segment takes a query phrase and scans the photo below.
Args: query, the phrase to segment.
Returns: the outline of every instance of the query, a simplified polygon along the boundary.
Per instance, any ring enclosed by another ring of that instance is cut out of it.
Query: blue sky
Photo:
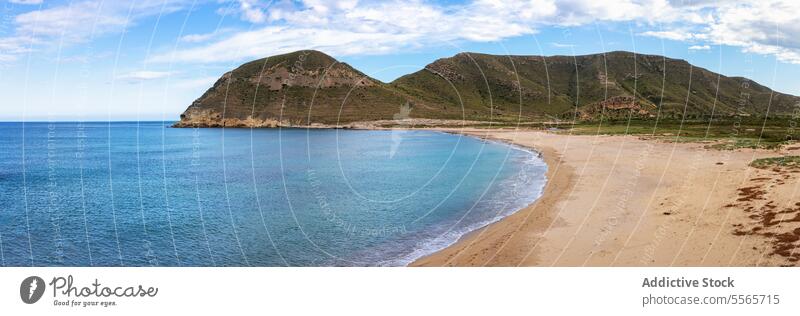
[[[223,73],[251,59],[302,49],[319,49],[381,80],[387,81],[420,69],[432,61],[464,51],[498,54],[540,55],[569,55],[621,50],[685,59],[696,65],[729,76],[745,76],[782,92],[800,94],[800,17],[799,1],[726,1],[626,0],[602,2],[586,0],[476,1],[359,1],[159,0],[125,1],[76,0],[72,1],[5,0],[0,3],[0,96],[0,120],[173,120]]]

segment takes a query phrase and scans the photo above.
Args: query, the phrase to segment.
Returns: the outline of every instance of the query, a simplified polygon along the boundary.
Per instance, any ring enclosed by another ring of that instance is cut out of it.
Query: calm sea
[[[533,153],[504,144],[431,131],[385,131],[273,129],[170,129],[170,122],[38,123],[0,123],[0,251],[3,266],[348,266],[403,265],[452,243],[468,232],[504,217],[536,199],[544,186],[546,165]]]

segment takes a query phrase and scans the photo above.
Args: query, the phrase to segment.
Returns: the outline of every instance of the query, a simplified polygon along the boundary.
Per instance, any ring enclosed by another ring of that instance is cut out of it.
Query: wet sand
[[[547,183],[542,197],[529,206],[497,222],[469,234],[452,246],[413,262],[411,266],[770,266],[795,265],[800,257],[800,249],[795,250],[800,233],[800,170],[780,168],[759,169],[748,166],[753,159],[777,156],[782,153],[772,150],[741,149],[724,151],[704,148],[708,144],[667,142],[641,139],[635,136],[582,136],[536,131],[494,130],[474,129],[449,131],[505,141],[540,151],[548,165]],[[796,148],[784,153],[800,154],[800,148]]]

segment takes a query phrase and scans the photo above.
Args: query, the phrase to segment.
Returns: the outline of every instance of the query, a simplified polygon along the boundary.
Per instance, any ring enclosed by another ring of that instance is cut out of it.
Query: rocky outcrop
[[[272,119],[257,119],[250,116],[243,119],[239,118],[224,118],[221,113],[210,109],[192,109],[181,115],[181,120],[173,125],[176,127],[243,127],[266,128],[272,128],[291,125],[289,122],[282,122]]]
[[[588,120],[602,117],[609,118],[623,118],[632,117],[645,118],[653,116],[653,111],[658,110],[655,105],[645,101],[643,102],[631,96],[615,96],[602,101],[591,104],[578,110],[578,118],[582,120]]]

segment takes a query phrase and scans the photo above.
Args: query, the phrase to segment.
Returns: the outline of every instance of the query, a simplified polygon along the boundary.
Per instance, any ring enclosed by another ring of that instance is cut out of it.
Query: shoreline
[[[261,120],[250,118],[245,119],[233,118],[217,118],[213,119],[205,117],[199,120],[188,120],[182,119],[178,121],[174,121],[170,126],[172,128],[224,128],[247,129],[278,129],[282,128],[305,129],[343,129],[366,130],[376,130],[402,128],[415,129],[434,129],[446,127],[457,128],[463,128],[466,126],[471,126],[487,124],[493,124],[493,122],[485,121],[470,121],[451,119],[430,119],[414,118],[387,120],[365,121],[358,121],[343,123],[307,123],[273,120]]]
[[[436,132],[458,136],[464,136],[474,138],[480,141],[484,141],[493,142],[503,146],[506,146],[514,150],[522,151],[532,155],[532,158],[540,159],[546,166],[546,171],[544,175],[544,182],[537,196],[530,202],[528,202],[522,206],[504,214],[498,214],[495,219],[482,223],[477,227],[462,234],[454,241],[443,247],[419,256],[411,256],[412,260],[402,265],[405,266],[412,266],[417,262],[456,245],[475,233],[489,226],[497,223],[535,204],[545,196],[547,187],[550,180],[549,176],[551,168],[543,153],[539,149],[529,146],[519,145],[503,139],[483,137],[481,135],[455,132],[451,130],[439,128],[417,128],[408,130],[429,131]],[[382,128],[366,129],[364,130],[386,130]]]
[[[486,233],[492,233],[489,229],[496,225],[496,231],[507,230],[513,223],[502,223],[516,221],[517,219],[509,220],[510,217],[516,216],[523,212],[530,213],[538,209],[547,207],[562,197],[564,190],[575,184],[571,181],[573,174],[571,170],[565,170],[560,173],[557,172],[559,167],[566,168],[559,163],[558,154],[553,148],[540,148],[489,135],[488,131],[495,131],[499,129],[487,129],[485,134],[480,134],[481,130],[458,130],[433,128],[432,130],[453,134],[460,135],[499,142],[505,145],[524,149],[536,154],[544,161],[548,168],[545,174],[545,183],[541,193],[536,199],[529,204],[493,222],[478,228],[463,235],[454,243],[442,249],[416,259],[406,266],[412,267],[419,266],[447,266],[452,260]],[[525,214],[526,219],[532,214]],[[546,216],[550,214],[541,214]]]
[[[418,259],[407,266],[784,266],[795,265],[800,255],[794,253],[793,241],[800,237],[800,226],[791,219],[780,225],[759,224],[775,217],[773,208],[785,209],[782,214],[800,213],[800,203],[794,204],[794,183],[800,180],[800,170],[759,169],[748,166],[753,159],[780,155],[777,151],[760,149],[714,150],[697,143],[668,143],[631,136],[571,135],[529,130],[491,129],[443,129],[436,130],[504,142],[538,151],[547,164],[547,181],[541,196],[531,204],[495,222],[463,235],[457,242],[439,251]],[[755,198],[747,195],[755,187],[770,187]],[[797,155],[798,148],[787,154]]]

